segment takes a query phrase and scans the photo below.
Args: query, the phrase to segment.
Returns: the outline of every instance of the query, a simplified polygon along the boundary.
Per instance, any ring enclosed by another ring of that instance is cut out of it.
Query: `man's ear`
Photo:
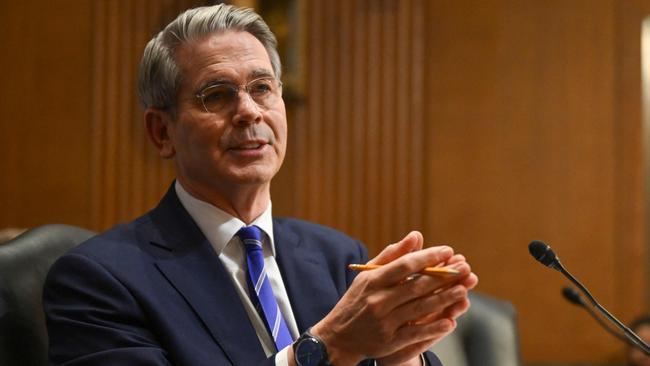
[[[150,140],[158,150],[161,157],[167,159],[172,158],[175,154],[172,138],[172,118],[168,112],[158,109],[149,107],[144,113],[144,121],[147,134]]]

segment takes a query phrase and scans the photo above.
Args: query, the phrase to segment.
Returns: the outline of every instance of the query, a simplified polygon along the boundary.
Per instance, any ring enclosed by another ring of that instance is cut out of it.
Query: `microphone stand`
[[[586,310],[591,317],[598,322],[598,324],[610,334],[620,340],[631,346],[636,347],[637,345],[631,341],[625,336],[613,329],[593,310],[591,306],[585,303],[581,295],[574,288],[567,286],[563,287],[563,291],[562,293],[566,300],[577,306],[578,306]]]
[[[621,330],[627,338],[643,351],[646,355],[650,355],[650,347],[639,337],[626,326],[617,319],[596,301],[596,300],[582,283],[577,280],[573,275],[566,270],[557,257],[554,262],[549,265],[550,267],[555,269],[562,273],[566,277],[582,291],[597,310],[602,314]]]

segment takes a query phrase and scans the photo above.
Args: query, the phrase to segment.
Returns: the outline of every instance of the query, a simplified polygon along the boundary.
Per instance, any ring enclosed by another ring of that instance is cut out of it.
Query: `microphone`
[[[541,241],[535,240],[529,244],[529,251],[532,256],[537,260],[546,266],[561,271],[560,269],[563,268],[558,258],[552,249],[548,245]]]
[[[570,302],[576,305],[581,306],[585,306],[584,300],[582,298],[578,291],[577,292],[574,288],[567,286],[566,286],[562,288],[562,294],[565,299]]]
[[[617,319],[596,301],[596,300],[582,283],[577,280],[572,274],[567,271],[561,263],[558,257],[548,245],[541,241],[536,240],[529,243],[529,252],[534,258],[545,266],[552,268],[560,272],[581,290],[586,296],[590,302],[598,311],[618,328],[622,331],[626,338],[644,352],[645,354],[650,355],[650,347],[632,331]]]
[[[588,304],[586,304],[579,292],[573,288],[568,286],[562,287],[562,294],[565,299],[573,304],[583,308],[584,309],[609,333],[627,344],[633,346],[637,346],[627,338],[618,332],[611,328],[608,324],[604,322],[602,318],[598,316]]]

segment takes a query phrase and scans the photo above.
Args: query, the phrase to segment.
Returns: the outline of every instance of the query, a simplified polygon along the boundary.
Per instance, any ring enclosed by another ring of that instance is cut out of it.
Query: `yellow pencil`
[[[435,276],[455,276],[461,274],[457,270],[444,267],[426,267],[421,271],[417,273],[428,275]],[[355,271],[364,271],[368,270],[377,269],[383,265],[369,264],[349,264],[348,268]]]

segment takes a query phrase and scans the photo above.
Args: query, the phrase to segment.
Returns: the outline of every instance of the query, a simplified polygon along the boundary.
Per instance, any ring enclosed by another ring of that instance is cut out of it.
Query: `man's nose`
[[[262,119],[262,115],[260,107],[253,99],[249,93],[244,90],[240,90],[238,97],[236,100],[236,109],[235,114],[233,118],[233,123],[240,124],[249,123],[259,123]]]

